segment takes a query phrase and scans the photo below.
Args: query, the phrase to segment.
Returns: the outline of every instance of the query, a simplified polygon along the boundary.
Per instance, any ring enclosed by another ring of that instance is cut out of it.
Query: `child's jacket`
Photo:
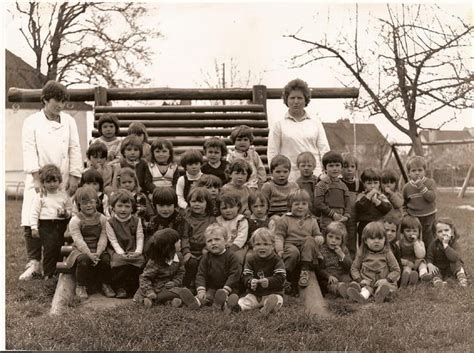
[[[393,284],[396,284],[400,276],[400,268],[395,257],[389,248],[385,249],[378,252],[374,252],[367,249],[365,254],[362,253],[362,248],[360,248],[357,253],[355,259],[352,264],[351,271],[351,275],[354,280],[358,282],[362,280],[369,280],[373,286],[377,280],[386,279]]]
[[[283,294],[283,287],[286,277],[286,273],[285,266],[282,259],[275,253],[273,253],[268,257],[263,259],[259,257],[254,253],[249,253],[246,258],[242,275],[242,279],[243,283],[246,288],[248,293],[254,294],[258,297],[273,294]],[[252,279],[261,279],[263,278],[267,278],[269,283],[268,288],[263,288],[260,284],[255,291],[250,288],[250,283]]]
[[[442,243],[439,239],[435,239],[430,245],[427,252],[426,257],[427,262],[431,263],[439,268],[443,272],[449,269],[451,265],[462,261],[456,245],[451,243],[447,248],[444,248]]]
[[[147,263],[142,273],[139,277],[139,282],[140,290],[145,297],[154,292],[156,293],[164,289],[165,284],[171,281],[175,283],[175,287],[181,287],[185,271],[182,253],[176,253],[170,265],[163,261],[158,263],[150,259]]]
[[[323,258],[318,274],[323,279],[327,280],[329,276],[333,276],[340,279],[342,275],[349,275],[352,263],[352,259],[346,246],[342,246],[342,249],[345,255],[341,262],[339,255],[336,254],[335,251],[328,248],[327,244],[323,244],[320,248],[320,252]]]
[[[330,182],[322,181],[318,182],[315,189],[315,206],[320,212],[322,216],[326,216],[332,218],[335,212],[337,212],[350,219],[350,200],[349,191],[345,183],[339,179],[328,181]]]
[[[422,184],[419,188],[411,181],[405,184],[402,191],[403,194],[404,204],[407,213],[412,216],[419,217],[427,216],[436,213],[436,184],[434,180],[423,176]]]
[[[366,197],[366,193],[362,193],[357,196],[355,205],[356,215],[356,220],[360,222],[366,222],[366,223],[379,220],[392,209],[392,205],[385,196],[381,194],[382,199],[380,204],[376,207],[371,200]]]
[[[239,260],[233,252],[227,249],[222,253],[217,255],[208,252],[203,255],[199,263],[198,271],[196,276],[195,283],[197,290],[204,289],[218,289],[225,288],[230,292],[239,288],[238,287],[242,269]]]

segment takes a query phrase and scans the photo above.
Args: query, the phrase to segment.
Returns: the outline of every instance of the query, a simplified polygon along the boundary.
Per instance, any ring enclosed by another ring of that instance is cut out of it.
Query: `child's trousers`
[[[139,276],[142,271],[142,269],[136,266],[132,265],[123,265],[125,266],[114,267],[111,271],[112,275],[112,279],[111,283],[115,289],[124,288],[127,292],[131,293],[135,293],[139,285]]]
[[[112,279],[111,275],[110,262],[110,255],[104,252],[100,255],[100,260],[97,265],[94,266],[92,261],[87,254],[82,254],[77,257],[75,265],[76,265],[76,281],[79,286],[85,286],[93,280],[97,280],[97,283],[110,284]]]
[[[285,266],[287,273],[293,273],[299,264],[300,262],[311,263],[317,258],[318,249],[314,238],[310,236],[304,239],[304,241],[297,245],[290,243],[285,242],[284,247],[283,256],[282,256]]]
[[[266,296],[258,297],[253,294],[250,293],[243,297],[238,300],[238,304],[240,307],[242,311],[256,309],[264,306],[265,303],[269,296]],[[278,299],[277,307],[278,309],[282,307],[283,303],[283,298],[280,294],[275,294]]]
[[[424,243],[426,249],[428,249],[431,243],[434,239],[433,230],[434,223],[436,219],[436,213],[434,214],[426,216],[418,217],[417,217],[419,220],[421,224],[422,228],[422,239]]]
[[[41,244],[43,248],[43,271],[45,276],[50,276],[54,274],[56,270],[56,263],[61,260],[61,247],[64,243],[64,233],[66,230],[68,224],[68,220],[63,219],[59,220],[39,220],[38,228]]]
[[[195,289],[194,286],[195,277],[196,277],[201,256],[197,257],[193,255],[192,255],[186,263],[185,266],[185,274],[183,280],[183,285],[193,290]]]

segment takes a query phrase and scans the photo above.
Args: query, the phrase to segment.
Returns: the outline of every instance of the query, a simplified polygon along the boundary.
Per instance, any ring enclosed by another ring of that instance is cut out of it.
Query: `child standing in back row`
[[[104,114],[99,118],[98,125],[98,129],[99,137],[91,141],[91,145],[95,143],[100,142],[104,144],[107,148],[108,154],[106,158],[108,162],[113,161],[119,158],[120,152],[121,143],[122,139],[118,135],[120,131],[118,118],[114,115],[110,114]]]
[[[206,160],[201,167],[202,173],[217,176],[221,181],[223,186],[228,180],[225,172],[228,162],[224,159],[227,155],[227,148],[225,142],[221,139],[216,137],[212,137],[205,140],[203,145],[204,153]]]

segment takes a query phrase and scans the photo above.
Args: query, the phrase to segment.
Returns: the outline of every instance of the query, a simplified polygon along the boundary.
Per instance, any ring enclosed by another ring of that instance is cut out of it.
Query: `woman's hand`
[[[46,193],[42,184],[40,180],[39,173],[37,172],[33,173],[32,172],[34,188],[36,192],[40,194],[40,198],[41,197],[46,194]]]
[[[74,195],[74,194],[76,191],[77,190],[80,179],[79,178],[75,176],[69,175],[69,177],[68,182],[66,186],[66,190],[70,196]]]

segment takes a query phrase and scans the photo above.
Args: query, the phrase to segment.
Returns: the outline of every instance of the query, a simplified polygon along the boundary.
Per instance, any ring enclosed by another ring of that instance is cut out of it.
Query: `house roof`
[[[46,80],[46,76],[38,72],[30,65],[7,49],[5,49],[5,92],[8,93],[8,89],[12,87],[28,89],[41,89]],[[21,108],[36,109],[41,109],[43,105],[39,102],[20,102],[22,103],[17,103]],[[90,105],[83,102],[74,102],[73,105],[74,106],[73,110],[93,110]],[[5,108],[12,108],[14,103],[8,101],[7,93],[5,94]]]
[[[328,141],[331,149],[338,151],[345,151],[347,145],[354,145],[354,125],[347,119],[341,119],[334,123],[323,123]],[[388,144],[387,141],[374,124],[367,123],[357,124],[355,126],[355,137],[357,145],[371,145]]]
[[[420,132],[420,135],[422,142],[430,142],[450,140],[463,140],[472,139],[473,137],[469,131],[465,129],[463,130],[424,130]]]

